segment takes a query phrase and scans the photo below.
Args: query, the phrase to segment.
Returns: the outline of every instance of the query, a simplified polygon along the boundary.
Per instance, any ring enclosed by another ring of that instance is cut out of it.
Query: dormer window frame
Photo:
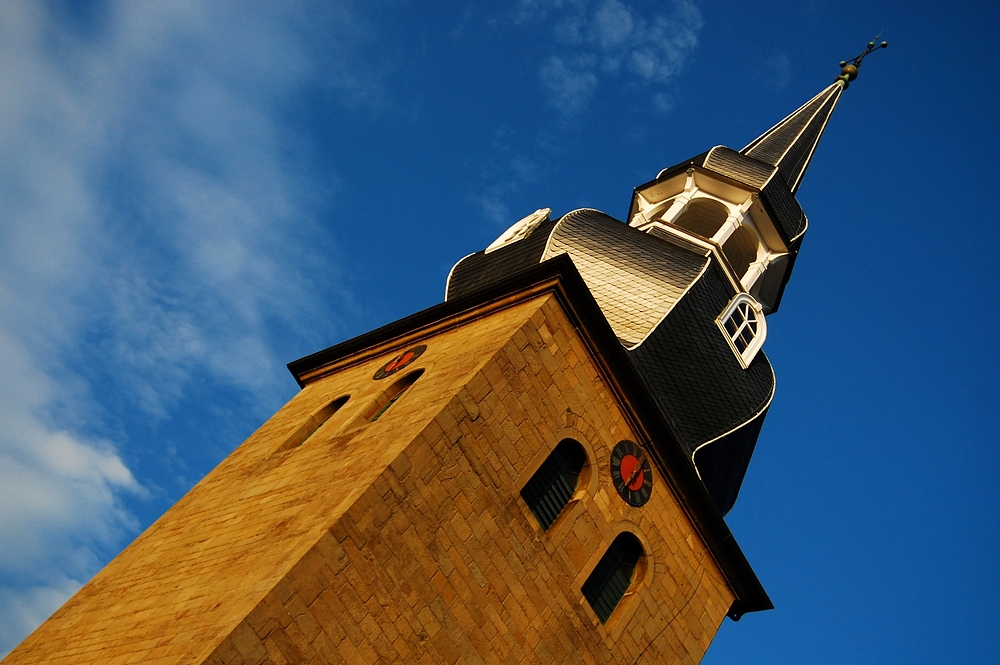
[[[748,293],[740,292],[733,297],[716,320],[717,325],[744,369],[748,368],[756,355],[761,349],[766,338],[767,327],[762,305]]]

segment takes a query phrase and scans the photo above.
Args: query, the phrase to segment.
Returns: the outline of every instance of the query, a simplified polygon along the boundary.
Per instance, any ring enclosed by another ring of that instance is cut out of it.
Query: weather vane
[[[880,32],[867,46],[864,52],[854,58],[849,62],[845,60],[838,63],[842,68],[841,75],[834,80],[843,81],[845,90],[851,81],[857,78],[858,72],[864,58],[879,49],[883,49],[888,47],[888,41],[883,41],[879,44],[875,44],[882,33]]]

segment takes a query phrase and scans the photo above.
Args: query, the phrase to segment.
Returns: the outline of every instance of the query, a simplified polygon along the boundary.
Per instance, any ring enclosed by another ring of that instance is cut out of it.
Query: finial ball
[[[854,64],[849,64],[842,67],[842,75],[847,77],[848,81],[852,81],[856,79],[858,75],[858,69]]]
[[[842,67],[843,67],[847,64],[845,60],[844,62],[843,60],[839,62],[839,66]]]
[[[875,42],[869,42],[868,47],[869,49],[873,49],[875,46]]]
[[[880,48],[887,48],[888,44],[887,40],[880,43]]]

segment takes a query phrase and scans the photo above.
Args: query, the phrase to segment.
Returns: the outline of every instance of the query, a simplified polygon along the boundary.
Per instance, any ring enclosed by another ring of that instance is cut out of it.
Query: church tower
[[[448,276],[445,302],[288,365],[302,390],[4,659],[4,665],[90,663],[180,663],[224,665],[276,663],[569,663],[700,662],[723,619],[773,607],[723,519],[737,495],[774,392],[774,374],[763,351],[768,315],[778,309],[808,224],[794,196],[835,106],[857,71],[858,59],[835,82],[740,151],[719,146],[665,170],[634,190],[625,221],[585,208],[555,218],[544,208],[516,223],[490,246],[459,261]]]

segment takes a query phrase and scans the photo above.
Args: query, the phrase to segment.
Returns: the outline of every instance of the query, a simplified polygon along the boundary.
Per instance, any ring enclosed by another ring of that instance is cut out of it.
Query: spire
[[[817,95],[739,152],[778,167],[779,173],[791,191],[795,193],[830,117],[845,87],[845,82],[837,80]]]
[[[879,45],[873,40],[864,52],[850,61],[841,61],[842,72],[832,84],[769,130],[742,149],[741,153],[778,167],[779,173],[793,194],[796,192],[815,149],[842,93],[857,76],[863,59],[875,50],[888,47],[888,43],[884,41]]]

